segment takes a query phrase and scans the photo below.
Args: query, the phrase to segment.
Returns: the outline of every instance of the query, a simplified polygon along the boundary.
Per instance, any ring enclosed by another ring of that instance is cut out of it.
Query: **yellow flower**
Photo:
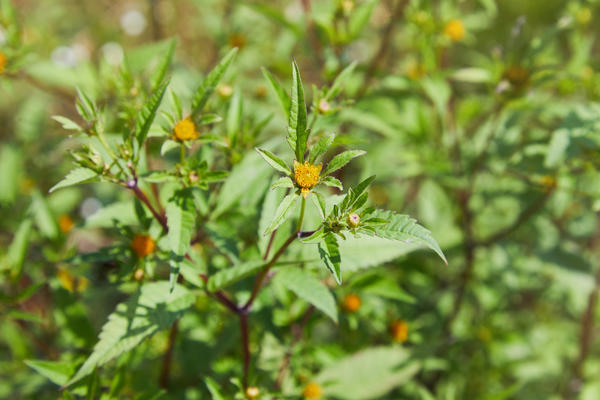
[[[344,309],[348,312],[356,312],[361,306],[362,302],[359,296],[355,294],[349,294],[344,297],[343,302],[342,304]]]
[[[252,387],[248,387],[245,392],[247,398],[250,399],[257,399],[260,393],[259,389],[257,387],[251,386]]]
[[[0,74],[4,73],[7,62],[7,59],[5,55],[1,52],[0,53]]]
[[[408,331],[408,325],[404,320],[393,321],[390,325],[390,333],[394,341],[401,343],[407,341]]]
[[[293,162],[295,182],[301,188],[301,192],[304,198],[306,198],[313,187],[318,183],[319,179],[319,175],[321,171],[322,167],[321,163],[317,165],[313,165],[306,161],[302,164],[294,160]]]
[[[322,391],[320,385],[317,384],[317,383],[311,382],[304,387],[303,395],[305,399],[311,399],[316,400],[320,399],[322,395]]]
[[[444,28],[444,34],[449,37],[453,41],[459,41],[463,39],[466,33],[464,25],[461,21],[457,19],[453,19],[446,24]]]
[[[71,217],[68,215],[64,214],[59,217],[58,222],[59,228],[61,232],[66,234],[67,233],[72,230],[75,224]]]
[[[187,117],[176,124],[174,130],[174,139],[178,141],[182,142],[190,140],[195,139],[200,135],[196,130],[195,125],[191,118]]]
[[[155,243],[153,239],[149,236],[144,234],[136,234],[132,240],[130,244],[132,250],[136,253],[139,258],[142,258],[152,253],[155,249]]]
[[[74,276],[67,270],[61,267],[57,272],[57,278],[62,287],[72,293],[76,291],[80,292],[84,290],[88,287],[89,283],[88,279],[84,277],[78,277]]]

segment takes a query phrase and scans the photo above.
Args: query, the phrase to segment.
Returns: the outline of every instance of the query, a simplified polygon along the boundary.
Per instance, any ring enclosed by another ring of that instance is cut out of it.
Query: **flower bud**
[[[258,388],[253,386],[251,386],[247,388],[245,392],[247,398],[250,399],[255,399],[259,397],[260,392]]]
[[[347,218],[347,223],[351,228],[355,228],[359,225],[360,221],[360,217],[358,214],[354,213],[350,214],[349,214]]]

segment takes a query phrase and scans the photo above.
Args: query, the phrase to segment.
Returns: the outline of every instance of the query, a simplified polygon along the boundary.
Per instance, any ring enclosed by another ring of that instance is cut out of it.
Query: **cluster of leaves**
[[[214,2],[150,2],[147,9],[117,1],[109,10],[97,2],[20,2],[0,0],[0,84],[8,95],[0,97],[0,255],[0,398],[237,398],[430,399],[489,398],[499,399],[598,398],[597,296],[600,289],[597,266],[598,150],[599,59],[595,51],[597,1],[535,2],[362,0]],[[131,36],[124,26],[142,16],[147,23],[141,36]],[[447,269],[423,247],[450,261]],[[306,93],[299,73],[315,84]]]

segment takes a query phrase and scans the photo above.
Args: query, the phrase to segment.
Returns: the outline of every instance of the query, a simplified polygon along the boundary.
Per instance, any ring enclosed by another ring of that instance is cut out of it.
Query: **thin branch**
[[[170,330],[168,342],[167,349],[163,357],[162,367],[159,380],[160,388],[167,389],[169,385],[170,375],[175,342],[178,331],[178,322],[180,321],[175,321],[172,325]]]
[[[131,181],[133,182],[127,184],[127,187],[132,190],[135,195],[140,201],[146,205],[146,206],[151,212],[155,218],[161,225],[165,233],[167,233],[168,229],[166,217],[158,212],[151,203],[147,196],[139,187],[136,180]]]

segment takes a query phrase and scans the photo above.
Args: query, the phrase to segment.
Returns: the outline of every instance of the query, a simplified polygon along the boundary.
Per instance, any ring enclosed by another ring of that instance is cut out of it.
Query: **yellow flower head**
[[[0,53],[0,74],[4,73],[7,62],[7,59],[5,55],[1,52]]]
[[[294,175],[296,184],[301,188],[302,195],[306,198],[313,187],[318,183],[319,179],[319,175],[322,168],[322,164],[320,163],[317,165],[313,165],[306,161],[302,164],[294,160],[293,164],[294,170]]]
[[[347,294],[343,300],[343,308],[348,312],[356,312],[361,306],[362,302],[359,296],[355,294]]]
[[[136,234],[130,244],[132,250],[136,253],[139,258],[142,258],[152,253],[155,249],[155,243],[153,239],[149,236],[144,234]]]
[[[459,41],[463,39],[466,33],[464,25],[461,21],[457,19],[453,19],[446,24],[444,28],[444,34],[449,37],[453,41]]]
[[[322,395],[322,391],[320,385],[317,384],[317,383],[311,382],[304,387],[303,395],[305,399],[312,399],[316,400],[320,399]]]
[[[254,386],[250,386],[252,387],[248,387],[245,392],[247,398],[250,399],[255,399],[259,397],[260,392],[258,388]]]
[[[72,293],[75,292],[82,292],[87,288],[89,284],[89,280],[84,277],[77,277],[71,274],[68,270],[63,268],[59,268],[57,272],[57,278],[61,286],[65,289]]]
[[[74,223],[72,219],[69,215],[64,214],[59,217],[58,222],[59,228],[61,232],[66,234],[67,233],[72,230],[75,224]]]
[[[199,132],[196,131],[195,125],[191,118],[187,117],[176,124],[174,130],[174,139],[178,141],[182,142],[190,140],[195,139],[199,136]]]
[[[408,331],[408,324],[404,320],[393,321],[390,325],[390,333],[394,341],[401,343],[407,341]]]

